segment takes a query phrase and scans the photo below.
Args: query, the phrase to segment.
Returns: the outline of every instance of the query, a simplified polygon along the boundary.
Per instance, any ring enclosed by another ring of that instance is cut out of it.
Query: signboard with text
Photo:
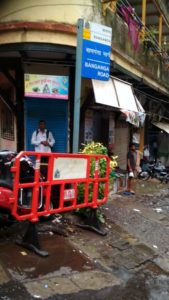
[[[45,75],[39,74],[26,74],[24,75],[25,95],[27,97],[47,98],[58,99],[62,99],[67,100],[68,98],[68,89],[69,81],[68,76]]]
[[[102,25],[90,22],[84,22],[83,33],[82,59],[82,77],[95,79],[98,80],[109,80],[110,68],[110,57],[111,47],[112,29],[109,27]]]

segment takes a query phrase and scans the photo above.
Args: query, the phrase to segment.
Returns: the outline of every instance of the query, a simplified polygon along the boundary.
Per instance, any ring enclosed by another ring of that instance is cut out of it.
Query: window
[[[14,140],[14,118],[12,113],[7,107],[2,109],[1,124],[1,136],[3,139]]]

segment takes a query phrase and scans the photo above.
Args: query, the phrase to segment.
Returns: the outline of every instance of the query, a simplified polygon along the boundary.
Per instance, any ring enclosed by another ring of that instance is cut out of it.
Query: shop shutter
[[[47,129],[51,130],[55,139],[55,144],[53,148],[52,147],[52,152],[67,152],[68,136],[68,101],[64,100],[43,99],[27,98],[25,101],[25,130],[26,136],[25,145],[27,150],[35,150],[31,144],[31,138],[33,131],[37,129],[39,120],[45,120]]]

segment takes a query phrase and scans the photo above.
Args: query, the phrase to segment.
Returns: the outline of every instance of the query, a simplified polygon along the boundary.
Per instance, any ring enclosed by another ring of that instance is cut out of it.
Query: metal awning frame
[[[169,134],[169,123],[159,122],[153,122],[152,124],[162,130]]]

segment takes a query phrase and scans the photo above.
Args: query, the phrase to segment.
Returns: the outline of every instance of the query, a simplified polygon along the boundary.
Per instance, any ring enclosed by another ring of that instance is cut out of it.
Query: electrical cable
[[[169,104],[169,101],[161,99],[162,98],[158,98],[147,93],[139,90],[140,89],[134,88],[134,90],[141,94],[144,94],[142,95],[147,96],[156,102],[158,102],[159,104],[159,102],[167,104]]]
[[[146,115],[150,117],[158,117],[159,120],[159,118],[169,121],[169,118],[165,117],[155,113],[145,112]]]
[[[143,92],[135,88],[134,87],[134,91],[137,91],[137,93],[142,94],[145,96],[147,96],[153,101],[159,104],[159,102],[167,104],[169,104],[169,102],[166,101],[162,99],[158,98],[155,97],[150,95],[150,94]],[[169,121],[169,117],[168,119],[166,116],[159,115],[159,114],[147,111],[145,111],[145,114],[151,117],[154,117],[155,116],[159,118],[165,119]]]

